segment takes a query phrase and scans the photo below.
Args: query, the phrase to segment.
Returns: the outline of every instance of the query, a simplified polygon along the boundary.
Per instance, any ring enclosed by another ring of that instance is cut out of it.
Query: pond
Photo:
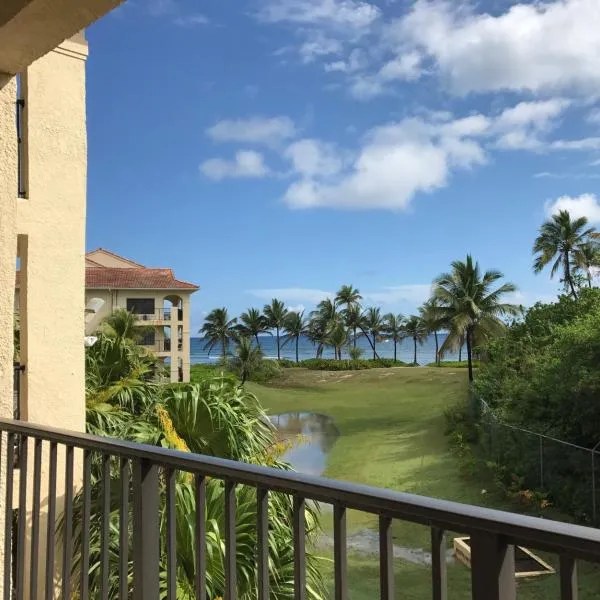
[[[305,412],[298,413],[287,413],[270,417],[271,423],[276,427],[278,440],[290,440],[295,444],[283,454],[282,459],[287,462],[298,472],[313,475],[321,475],[326,467],[327,457],[339,436],[339,431],[331,417],[322,414]]]

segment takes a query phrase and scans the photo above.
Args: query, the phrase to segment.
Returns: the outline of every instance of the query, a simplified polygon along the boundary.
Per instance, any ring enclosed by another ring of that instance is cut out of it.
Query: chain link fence
[[[600,443],[593,448],[587,448],[503,422],[489,405],[483,400],[478,400],[479,420],[481,428],[479,448],[485,458],[505,468],[507,472],[518,477],[522,486],[527,489],[541,491],[548,494],[553,504],[583,522],[599,525],[600,517],[599,495],[600,491]]]

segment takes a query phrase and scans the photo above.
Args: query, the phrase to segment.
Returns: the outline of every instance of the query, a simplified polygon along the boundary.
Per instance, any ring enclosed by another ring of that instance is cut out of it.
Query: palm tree
[[[295,348],[296,362],[299,363],[299,340],[301,336],[307,333],[307,324],[304,318],[304,311],[300,312],[289,312],[286,317],[285,322],[286,338],[283,344],[283,348],[290,340],[295,340]]]
[[[433,296],[439,303],[439,309],[441,317],[447,325],[449,332],[440,351],[442,355],[450,348],[457,348],[464,338],[466,343],[469,377],[469,381],[473,381],[472,358],[472,347],[485,341],[488,337],[504,330],[506,326],[501,317],[518,315],[521,309],[513,304],[502,302],[502,296],[516,291],[516,286],[510,283],[505,283],[493,290],[493,286],[504,276],[501,272],[494,270],[486,271],[482,276],[478,263],[473,261],[472,255],[467,255],[465,262],[453,261],[450,272],[442,274],[435,280]]]
[[[404,329],[407,336],[412,338],[414,346],[414,356],[413,363],[415,366],[419,364],[417,360],[417,344],[422,345],[428,334],[424,324],[420,317],[415,315],[411,315],[406,322],[404,326]]]
[[[229,342],[237,338],[237,333],[236,328],[237,318],[229,319],[227,308],[223,307],[214,309],[208,314],[202,327],[199,331],[207,341],[203,349],[208,349],[208,355],[212,351],[215,346],[220,345],[222,350],[222,356],[223,358],[228,354]]]
[[[277,346],[277,357],[280,361],[280,332],[282,328],[284,328],[285,321],[288,311],[283,301],[276,299],[272,299],[271,304],[264,305],[264,313],[268,327],[275,328],[276,332]]]
[[[268,326],[266,317],[256,308],[251,308],[244,312],[240,316],[240,322],[237,328],[241,335],[249,337],[254,337],[258,348],[260,348],[259,334],[268,331]]]
[[[122,309],[116,309],[110,315],[105,318],[100,326],[100,330],[109,337],[124,339],[132,341],[136,343],[140,341],[146,333],[154,329],[151,327],[145,327],[137,325],[137,316],[132,312]]]
[[[336,295],[335,300],[336,306],[344,306],[342,313],[346,326],[353,331],[353,346],[356,347],[357,341],[357,332],[360,327],[361,311],[360,301],[362,297],[358,289],[350,285],[342,285]]]
[[[376,346],[377,338],[381,336],[385,326],[384,321],[381,315],[381,309],[376,307],[370,307],[365,311],[364,318],[364,330],[372,336],[371,344],[373,351],[373,361],[378,357],[376,350]]]
[[[592,241],[581,244],[574,252],[572,257],[573,263],[573,268],[584,272],[588,283],[588,287],[592,288],[592,280],[594,271],[600,267],[600,248],[597,242]]]
[[[554,215],[540,227],[538,235],[534,242],[533,251],[535,257],[533,270],[538,273],[554,260],[551,269],[552,278],[561,267],[563,272],[563,280],[566,291],[571,293],[575,299],[577,295],[571,269],[573,255],[582,246],[598,235],[593,227],[588,227],[588,221],[586,217],[572,219],[568,211],[563,210]]]
[[[243,337],[238,340],[235,356],[231,360],[231,366],[234,372],[238,374],[240,378],[242,386],[261,365],[263,358],[262,350],[258,347],[253,347],[250,337]]]
[[[325,322],[311,315],[311,317],[306,330],[306,336],[312,344],[316,346],[316,358],[321,358],[325,346],[327,342],[328,331]]]
[[[404,326],[405,320],[404,316],[400,314],[396,315],[389,313],[384,316],[384,331],[387,337],[394,342],[394,362],[397,362],[397,345],[404,339],[405,335]]]
[[[445,325],[439,309],[438,301],[434,298],[429,298],[419,309],[419,315],[423,325],[427,332],[429,334],[433,333],[435,342],[435,361],[438,366],[440,362],[439,349],[438,331]]]
[[[363,327],[364,321],[361,306],[358,304],[352,304],[343,310],[343,316],[346,327],[353,332],[352,333],[353,347],[356,348],[358,335],[358,331]]]
[[[327,343],[333,347],[334,351],[334,355],[336,359],[341,360],[342,356],[342,348],[348,344],[349,340],[347,331],[343,324],[338,322],[328,333],[326,339]]]

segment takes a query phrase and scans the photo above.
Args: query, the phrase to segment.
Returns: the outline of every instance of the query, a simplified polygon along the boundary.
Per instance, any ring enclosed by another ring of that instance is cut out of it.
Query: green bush
[[[301,366],[301,364],[289,359],[281,359],[277,361],[272,361],[277,363],[281,368],[296,368]]]
[[[312,370],[344,371],[351,370],[364,370],[376,368],[387,368],[403,366],[409,366],[400,361],[395,362],[391,359],[381,359],[369,360],[363,359],[357,360],[343,359],[345,360],[325,359],[315,359],[304,360],[297,364],[295,363],[292,365]]]
[[[190,383],[200,383],[208,379],[211,379],[225,375],[229,377],[233,377],[222,364],[193,364],[190,369]]]
[[[249,380],[258,383],[265,383],[279,376],[281,373],[282,368],[278,362],[274,360],[265,360],[263,359],[260,365],[252,373]]]

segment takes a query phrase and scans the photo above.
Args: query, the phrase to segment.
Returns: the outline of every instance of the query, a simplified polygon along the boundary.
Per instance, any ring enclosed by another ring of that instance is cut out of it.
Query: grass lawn
[[[326,414],[334,418],[341,434],[329,456],[325,476],[462,502],[507,509],[511,508],[490,494],[482,494],[482,484],[468,481],[461,477],[457,460],[448,452],[443,409],[463,399],[467,392],[467,375],[464,369],[440,368],[398,368],[345,372],[332,372],[286,369],[281,377],[269,385],[248,384],[270,414],[307,411]],[[378,597],[378,559],[376,555],[351,553],[349,557],[350,597],[355,600]],[[431,597],[429,568],[396,559],[396,570],[398,597],[419,600]],[[558,597],[558,577],[553,575],[519,583],[519,599],[536,600]],[[423,526],[394,522],[395,545],[428,549],[429,530]],[[449,565],[449,599],[456,600],[470,598],[469,571],[461,565]],[[597,599],[600,592],[600,570],[582,564],[580,571],[581,600]],[[348,526],[349,534],[366,528],[376,529],[376,519],[362,513],[350,512]],[[331,530],[330,513],[324,510],[323,525],[326,532]],[[331,565],[327,563],[326,569],[331,573]],[[556,562],[551,556],[550,561],[554,566]]]

